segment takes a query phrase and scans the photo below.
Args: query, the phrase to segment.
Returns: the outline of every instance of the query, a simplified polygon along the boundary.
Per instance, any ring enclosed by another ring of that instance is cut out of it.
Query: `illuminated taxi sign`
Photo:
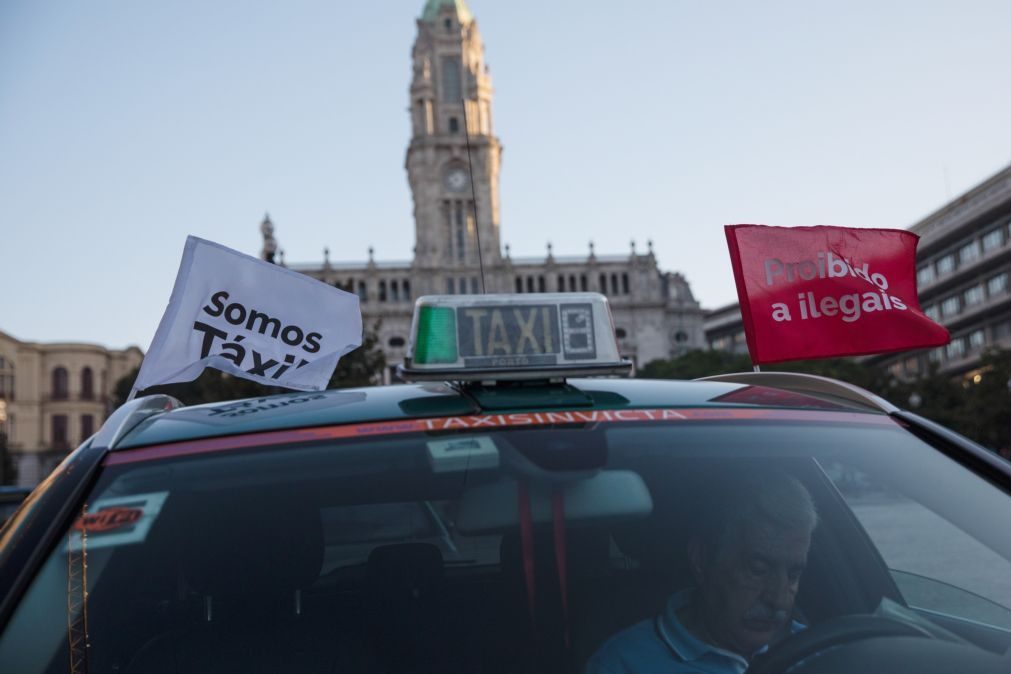
[[[425,296],[417,299],[407,360],[400,368],[401,376],[408,380],[431,379],[521,379],[627,373],[632,365],[619,357],[608,301],[597,293],[449,296]]]

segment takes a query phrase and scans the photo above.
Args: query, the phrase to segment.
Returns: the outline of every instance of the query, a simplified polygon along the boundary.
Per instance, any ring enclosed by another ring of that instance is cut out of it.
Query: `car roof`
[[[279,430],[369,422],[541,410],[601,410],[692,407],[729,408],[777,408],[875,412],[868,407],[854,406],[853,402],[824,395],[811,395],[781,388],[722,381],[684,381],[602,378],[569,380],[565,382],[499,386],[470,385],[466,387],[445,383],[408,384],[275,395],[267,397],[183,407],[149,415],[115,442],[116,450],[190,440]]]

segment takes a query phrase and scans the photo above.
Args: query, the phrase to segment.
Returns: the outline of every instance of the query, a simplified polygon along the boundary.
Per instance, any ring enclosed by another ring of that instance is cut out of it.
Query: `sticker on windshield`
[[[81,549],[82,532],[87,536],[87,549],[114,547],[139,543],[144,541],[152,525],[159,515],[169,492],[156,492],[125,497],[102,499],[89,505],[86,513],[75,521],[71,529],[69,541],[70,550],[75,552]]]
[[[488,436],[472,436],[470,437],[455,438],[426,442],[429,459],[434,473],[440,473],[495,468],[499,466],[499,453],[492,438]]]

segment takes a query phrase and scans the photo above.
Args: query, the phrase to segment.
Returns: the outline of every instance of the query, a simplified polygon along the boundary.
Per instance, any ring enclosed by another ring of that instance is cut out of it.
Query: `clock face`
[[[468,185],[469,181],[467,173],[463,168],[454,168],[446,173],[444,182],[447,189],[453,192],[462,192]]]

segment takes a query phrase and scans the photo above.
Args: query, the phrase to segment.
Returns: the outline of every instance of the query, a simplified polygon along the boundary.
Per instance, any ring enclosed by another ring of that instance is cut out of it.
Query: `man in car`
[[[750,475],[731,486],[722,500],[705,515],[698,533],[688,544],[688,559],[695,586],[675,593],[660,616],[637,624],[610,638],[587,663],[587,674],[629,674],[697,672],[739,674],[747,670],[752,657],[765,651],[771,643],[803,628],[792,620],[794,602],[818,517],[810,493],[797,479],[779,470]]]

